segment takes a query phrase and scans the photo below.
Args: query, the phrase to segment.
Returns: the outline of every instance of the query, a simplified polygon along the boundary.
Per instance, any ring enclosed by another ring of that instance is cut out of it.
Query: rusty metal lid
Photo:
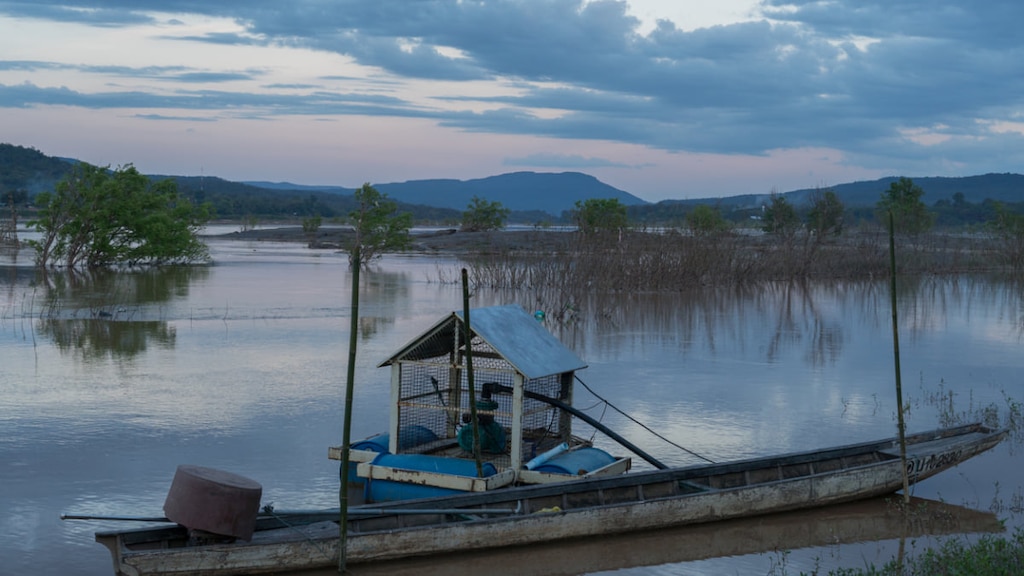
[[[193,465],[179,465],[177,469],[164,505],[164,512],[168,519],[192,530],[200,530],[214,534],[250,540],[254,531],[262,493],[262,486],[251,479],[232,473],[216,469]]]

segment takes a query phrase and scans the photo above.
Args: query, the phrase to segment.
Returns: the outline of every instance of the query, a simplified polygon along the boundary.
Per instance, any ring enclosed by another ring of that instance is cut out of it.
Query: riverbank
[[[919,554],[908,558],[895,558],[881,567],[850,568],[829,571],[829,576],[935,576],[968,574],[972,576],[1004,576],[1024,573],[1024,531],[1018,529],[1011,535],[1002,536],[984,535],[972,542],[965,538],[949,538],[936,548],[926,549]]]
[[[548,230],[511,230],[476,232],[467,232],[452,228],[412,233],[409,251],[431,253],[500,253],[525,250],[553,252],[567,250],[574,234],[562,231]],[[273,228],[261,228],[211,236],[217,238],[235,240],[305,243],[314,249],[341,249],[352,241],[354,231],[349,227],[322,227],[314,233],[306,232],[295,226],[282,226]]]
[[[735,286],[759,282],[818,279],[874,279],[890,275],[889,236],[883,229],[869,227],[845,231],[841,237],[767,235],[753,229],[734,230],[730,233],[704,234],[675,230],[633,230],[615,234],[588,234],[556,229],[518,229],[482,232],[465,232],[454,228],[413,232],[407,252],[465,256],[475,283],[497,288],[552,287],[577,293],[671,292],[698,286]],[[1003,240],[990,235],[937,232],[896,239],[897,266],[903,276],[985,273],[1019,273],[1017,252]],[[346,227],[324,227],[307,234],[299,226],[272,227],[221,234],[218,238],[254,241],[301,242],[313,249],[343,250],[352,244],[354,230]]]

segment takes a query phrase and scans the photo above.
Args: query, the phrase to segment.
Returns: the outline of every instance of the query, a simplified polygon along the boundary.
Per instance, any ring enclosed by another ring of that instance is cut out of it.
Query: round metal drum
[[[193,465],[179,465],[164,505],[164,512],[168,519],[192,530],[199,530],[218,535],[250,540],[254,530],[262,493],[262,486],[251,479],[225,471]]]

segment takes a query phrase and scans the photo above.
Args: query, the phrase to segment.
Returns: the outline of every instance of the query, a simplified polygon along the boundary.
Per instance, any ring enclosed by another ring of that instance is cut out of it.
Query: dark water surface
[[[0,252],[0,574],[110,574],[110,556],[91,534],[124,524],[59,520],[60,513],[158,516],[176,467],[184,463],[213,466],[254,478],[264,486],[264,502],[289,509],[337,506],[337,463],[326,459],[327,446],[340,443],[348,340],[350,279],[344,254],[310,251],[300,245],[213,241],[214,266],[127,274],[38,277],[28,253]],[[511,303],[549,311],[547,326],[590,365],[578,375],[588,386],[633,417],[693,452],[720,461],[890,437],[896,432],[891,317],[887,280],[861,283],[786,284],[663,295],[632,295],[567,302],[546,294],[477,292],[474,306]],[[795,515],[491,555],[358,568],[357,573],[455,573],[488,567],[492,573],[563,574],[617,570],[616,574],[747,574],[881,563],[911,537],[918,548],[933,541],[928,535],[987,532],[1002,518],[1010,528],[1021,526],[1024,478],[1020,434],[995,450],[914,488],[914,494],[944,512],[922,516],[910,527],[892,522],[890,506],[882,501]],[[1003,422],[1024,397],[1024,296],[1020,283],[989,278],[903,279],[899,296],[903,385],[910,431],[977,417],[990,405]],[[376,365],[462,303],[460,286],[438,283],[438,277],[457,277],[458,261],[426,257],[389,257],[363,276],[353,435],[356,439],[385,429],[389,374]],[[698,458],[661,441],[578,389],[576,403],[667,464],[698,463]],[[598,434],[595,444],[617,454],[623,451]]]

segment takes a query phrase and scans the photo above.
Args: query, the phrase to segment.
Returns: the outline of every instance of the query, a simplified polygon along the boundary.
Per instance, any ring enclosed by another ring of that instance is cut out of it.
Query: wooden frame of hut
[[[468,343],[462,311],[447,315],[379,365],[390,368],[391,399],[386,451],[391,454],[417,454],[466,459],[475,457],[458,438],[460,430],[469,425],[469,395],[467,347],[471,346],[478,419],[488,419],[502,428],[508,440],[498,449],[482,450],[481,457],[499,472],[484,478],[454,478],[449,474],[432,474],[418,471],[411,478],[408,471],[369,464],[378,454],[353,448],[351,458],[359,464],[358,477],[411,481],[472,491],[487,490],[518,482],[564,481],[564,476],[534,472],[524,467],[532,458],[565,444],[569,450],[590,444],[572,435],[570,414],[536,398],[542,396],[572,406],[574,373],[587,365],[541,325],[540,321],[517,305],[505,305],[471,310]],[[601,473],[620,473],[630,466],[627,457]]]

